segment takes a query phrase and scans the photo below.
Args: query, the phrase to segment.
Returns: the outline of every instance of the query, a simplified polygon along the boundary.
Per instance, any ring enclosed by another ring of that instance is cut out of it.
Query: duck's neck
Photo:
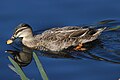
[[[35,37],[33,35],[30,35],[23,37],[23,40],[31,40]]]
[[[30,48],[32,48],[36,46],[38,42],[37,42],[36,38],[32,35],[28,35],[30,36],[27,36],[22,39],[22,43],[26,46]]]

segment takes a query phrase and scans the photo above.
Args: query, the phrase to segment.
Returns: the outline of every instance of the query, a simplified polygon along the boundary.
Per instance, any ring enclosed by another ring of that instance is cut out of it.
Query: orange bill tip
[[[7,42],[5,43],[9,44],[13,43],[13,40],[9,40],[11,39],[7,40]]]

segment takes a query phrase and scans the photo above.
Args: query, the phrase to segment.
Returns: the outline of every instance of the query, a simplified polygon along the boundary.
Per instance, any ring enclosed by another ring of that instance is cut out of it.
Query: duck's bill
[[[13,54],[13,51],[11,50],[6,50],[5,53],[8,53]]]
[[[8,54],[15,55],[19,53],[19,52],[12,50],[5,50],[5,53],[10,53]]]
[[[14,41],[10,39],[8,40],[7,40],[6,44],[12,44],[13,42]]]

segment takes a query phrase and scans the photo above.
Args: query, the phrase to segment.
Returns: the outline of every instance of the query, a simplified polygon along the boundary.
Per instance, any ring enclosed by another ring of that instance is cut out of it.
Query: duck
[[[33,34],[33,32],[32,28],[29,24],[23,23],[22,23],[18,25],[14,32],[12,36],[8,41],[7,39],[7,44],[11,44],[15,41],[14,40],[18,38],[22,38],[21,41],[23,45],[31,49],[37,50],[48,51],[59,51],[57,52],[70,48],[68,47],[73,47],[73,50],[76,50],[83,51],[87,49],[82,46],[86,43],[91,42],[97,39],[100,35],[106,28],[107,27],[101,28],[97,28],[99,29],[87,27],[86,29],[86,27],[74,26],[57,27],[46,30],[39,34]]]

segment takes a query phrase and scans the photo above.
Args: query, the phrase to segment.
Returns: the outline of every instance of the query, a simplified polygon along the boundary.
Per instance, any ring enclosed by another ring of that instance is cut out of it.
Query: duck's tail
[[[93,34],[92,31],[90,35],[90,33],[84,33],[84,36],[79,38],[79,41],[81,41],[81,43],[85,43],[90,42],[96,40],[99,36],[106,28],[106,27],[102,28],[97,29]],[[90,31],[89,30],[89,32],[90,32]],[[85,37],[85,35],[86,35],[86,36]]]
[[[100,28],[96,30],[98,31],[94,34],[93,35],[93,36],[100,35],[102,31],[103,32],[106,28],[105,26],[104,28]]]

